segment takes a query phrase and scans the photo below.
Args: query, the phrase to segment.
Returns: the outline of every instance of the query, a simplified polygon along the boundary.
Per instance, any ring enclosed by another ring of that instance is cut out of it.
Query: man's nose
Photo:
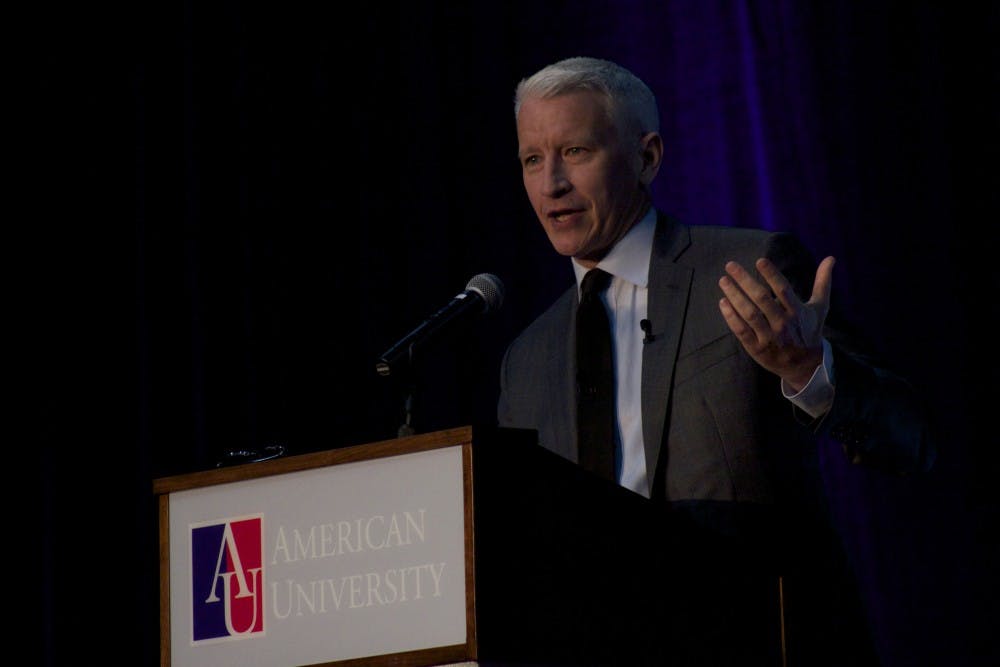
[[[543,184],[543,191],[546,196],[553,197],[557,197],[569,191],[572,187],[564,167],[564,163],[559,159],[548,161],[545,168]]]

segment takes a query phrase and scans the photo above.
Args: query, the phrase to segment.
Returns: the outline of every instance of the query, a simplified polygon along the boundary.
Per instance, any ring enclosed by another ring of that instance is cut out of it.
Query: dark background
[[[243,2],[46,6],[15,15],[9,26],[19,40],[12,69],[26,76],[9,134],[22,152],[12,161],[11,256],[16,414],[28,428],[7,446],[15,455],[12,515],[25,521],[7,555],[27,554],[32,567],[23,584],[34,633],[15,640],[47,666],[118,656],[130,665],[158,663],[157,532],[152,479],[213,467],[226,449],[279,443],[301,453],[392,438],[402,419],[403,383],[375,375],[374,358],[483,272],[496,273],[507,287],[506,304],[425,351],[416,372],[417,431],[493,422],[498,370],[504,345],[573,280],[568,261],[554,254],[526,202],[517,165],[511,93],[520,78],[563,56],[594,55],[619,61],[650,83],[659,100],[667,155],[654,187],[656,205],[686,222],[791,229],[818,255],[836,255],[834,301],[868,333],[876,350],[926,392],[942,441],[937,466],[926,476],[891,478],[848,467],[833,447],[823,453],[838,523],[855,560],[886,665],[985,665],[997,662],[997,439],[994,431],[996,280],[987,263],[996,255],[998,111],[998,3],[726,1],[514,2],[499,3],[252,4]]]

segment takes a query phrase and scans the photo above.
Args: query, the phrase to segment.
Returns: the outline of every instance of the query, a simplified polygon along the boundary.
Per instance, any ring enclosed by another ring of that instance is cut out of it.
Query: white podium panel
[[[169,664],[177,667],[310,665],[467,644],[466,483],[462,445],[456,445],[177,491],[169,494]]]

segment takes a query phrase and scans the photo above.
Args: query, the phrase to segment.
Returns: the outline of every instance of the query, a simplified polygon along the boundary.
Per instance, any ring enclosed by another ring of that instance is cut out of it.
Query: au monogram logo
[[[264,610],[263,519],[262,514],[234,519],[227,519],[191,526],[192,644],[264,635]]]

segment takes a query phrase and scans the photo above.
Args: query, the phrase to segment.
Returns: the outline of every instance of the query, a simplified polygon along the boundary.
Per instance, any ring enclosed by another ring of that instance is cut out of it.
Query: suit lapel
[[[690,244],[689,230],[660,213],[658,217],[650,263],[648,286],[648,318],[651,323],[653,340],[643,346],[642,375],[642,403],[643,435],[646,458],[646,468],[649,479],[655,481],[666,425],[666,420],[681,334],[687,309],[687,301],[693,275],[692,269],[676,265],[675,260]]]

